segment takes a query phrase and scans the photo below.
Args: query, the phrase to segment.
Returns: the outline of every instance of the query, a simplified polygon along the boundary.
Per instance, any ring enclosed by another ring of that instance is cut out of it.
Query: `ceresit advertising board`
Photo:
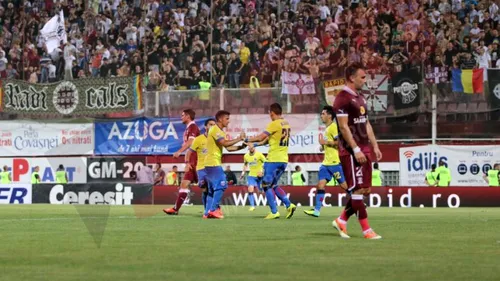
[[[0,169],[4,170],[5,165],[11,173],[12,183],[31,183],[31,178],[35,167],[39,166],[39,174],[41,179],[41,183],[56,183],[55,174],[60,164],[63,165],[66,172],[67,172],[69,183],[87,183],[87,159],[84,157],[54,157],[52,158],[0,158]]]

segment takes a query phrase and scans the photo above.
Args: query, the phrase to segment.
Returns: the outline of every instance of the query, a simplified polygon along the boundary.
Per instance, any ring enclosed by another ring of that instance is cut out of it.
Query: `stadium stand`
[[[380,137],[388,139],[411,138],[430,138],[432,93],[437,95],[438,137],[491,137],[499,135],[500,105],[493,99],[500,95],[488,85],[489,70],[500,67],[499,45],[500,15],[497,1],[477,0],[408,1],[402,0],[294,0],[285,1],[237,0],[172,0],[84,1],[78,0],[4,1],[0,2],[0,78],[25,80],[36,84],[72,79],[138,75],[144,76],[146,115],[177,116],[179,111],[187,106],[199,109],[203,115],[209,115],[223,107],[240,114],[264,114],[266,105],[276,101],[284,104],[288,113],[314,113],[329,100],[327,82],[340,78],[348,63],[359,62],[366,67],[373,85],[365,91],[371,101],[371,117]],[[40,31],[46,22],[63,10],[68,41],[51,53],[47,53]],[[418,103],[406,108],[398,106],[394,89],[398,74],[414,71],[419,78]],[[283,72],[312,75],[315,85],[314,95],[282,95],[281,85]],[[453,84],[453,70],[485,70],[482,93],[465,94]],[[2,114],[2,119],[23,117]],[[212,89],[199,89],[204,81]]]

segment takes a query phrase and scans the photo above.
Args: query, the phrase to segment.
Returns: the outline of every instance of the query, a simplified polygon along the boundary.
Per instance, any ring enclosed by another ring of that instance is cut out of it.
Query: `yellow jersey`
[[[265,132],[269,137],[269,150],[267,158],[268,162],[276,163],[288,163],[288,149],[291,131],[289,123],[284,119],[278,119],[269,123],[265,131]]]
[[[244,163],[250,167],[248,176],[257,177],[259,173],[263,172],[263,165],[266,160],[265,156],[260,152],[256,151],[255,151],[253,155],[248,152],[244,155]]]
[[[196,170],[199,170],[204,169],[205,165],[205,158],[207,154],[207,139],[206,135],[202,134],[201,134],[194,139],[191,146],[190,145],[190,150],[196,152],[197,156],[197,163]]]
[[[324,152],[324,161],[321,163],[326,166],[336,165],[340,163],[339,153],[338,148],[336,148],[329,146],[325,145],[323,146]],[[337,139],[338,137],[338,128],[336,122],[334,121],[326,128],[324,136],[324,140],[329,141],[333,141]]]
[[[221,166],[222,153],[223,149],[222,145],[219,145],[217,141],[223,139],[225,139],[226,135],[224,131],[216,125],[211,127],[208,133],[206,146],[207,152],[204,163],[204,167],[212,167]]]

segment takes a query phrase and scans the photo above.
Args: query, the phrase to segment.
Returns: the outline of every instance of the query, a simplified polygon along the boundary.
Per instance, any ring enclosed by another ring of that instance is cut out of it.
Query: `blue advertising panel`
[[[133,119],[121,120],[100,121],[95,123],[95,155],[165,155],[172,154],[181,148],[183,141],[183,134],[186,127],[182,122],[180,118],[151,118],[142,117]],[[204,133],[204,123],[207,118],[200,118],[195,121],[200,129],[201,133]]]

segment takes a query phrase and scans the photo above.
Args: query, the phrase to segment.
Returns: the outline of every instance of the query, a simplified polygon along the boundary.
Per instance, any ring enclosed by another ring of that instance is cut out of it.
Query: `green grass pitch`
[[[222,220],[201,220],[201,207],[184,207],[180,216],[166,217],[160,210],[165,206],[104,206],[8,205],[0,207],[0,280],[111,280],[115,281],[136,280],[223,280],[280,280],[339,280],[346,281],[401,280],[472,281],[500,280],[500,208],[467,208],[453,209],[409,208],[368,208],[371,226],[384,238],[377,241],[363,240],[357,218],[350,219],[348,228],[351,240],[340,239],[330,224],[332,219],[338,215],[340,208],[323,208],[320,218],[307,217],[299,207],[292,220],[284,220],[285,210],[281,207],[282,219],[269,221],[261,220],[269,209],[262,207],[251,213],[244,207],[224,207],[226,218]]]

